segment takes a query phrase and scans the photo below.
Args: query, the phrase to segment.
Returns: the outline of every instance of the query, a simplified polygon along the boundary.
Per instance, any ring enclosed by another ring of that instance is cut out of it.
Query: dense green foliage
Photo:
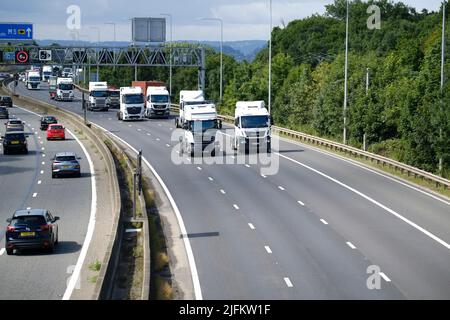
[[[450,176],[450,85],[447,80],[441,96],[440,83],[442,12],[419,12],[401,3],[384,0],[364,2],[360,0],[354,0],[350,2],[348,113],[348,143],[361,148],[364,133],[370,150],[433,172],[438,172],[438,160],[441,156],[444,161],[444,176]],[[345,11],[346,0],[335,0],[333,4],[327,6],[325,16],[316,15],[289,23],[284,29],[274,28],[272,35],[273,43],[272,72],[272,113],[276,124],[341,141],[343,127]],[[224,59],[224,100],[220,105],[221,113],[232,113],[237,100],[268,100],[268,49],[263,49],[252,63],[245,62],[239,63],[226,55]],[[207,57],[207,75],[206,94],[208,98],[217,101],[219,97],[219,55],[209,49]],[[198,75],[195,69],[181,68],[174,70],[173,86],[174,98],[179,90],[197,87]],[[370,15],[366,10],[371,3],[381,7],[381,29],[369,30],[366,23]],[[168,70],[160,68],[143,68],[139,72],[139,79],[158,79],[168,81]],[[126,85],[134,76],[134,71],[122,68],[112,78],[117,85]],[[366,93],[366,71],[369,67],[370,81],[369,89]],[[450,63],[446,58],[445,73],[450,74]],[[104,69],[101,76],[109,76],[112,70]],[[450,29],[447,24],[446,39],[449,39]],[[447,40],[447,54],[450,50],[450,40]]]

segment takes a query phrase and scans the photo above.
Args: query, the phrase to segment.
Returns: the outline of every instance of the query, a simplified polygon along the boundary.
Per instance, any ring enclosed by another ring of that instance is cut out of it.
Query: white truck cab
[[[141,87],[120,87],[120,108],[117,114],[118,120],[143,120],[145,117],[145,105],[143,93]]]
[[[88,110],[93,111],[97,110],[100,111],[108,111],[109,108],[107,103],[108,93],[108,89],[107,82],[89,82],[89,93]]]
[[[180,98],[179,102],[180,104],[178,117],[175,120],[175,125],[178,129],[182,127],[184,122],[185,122],[185,107],[189,105],[194,105],[205,104],[205,100],[203,91],[201,90],[181,90],[180,93]]]
[[[184,111],[182,128],[184,129],[183,135],[180,138],[180,153],[182,154],[186,152],[192,157],[196,154],[202,154],[205,149],[214,157],[218,151],[219,146],[216,137],[217,130],[222,128],[221,120],[217,120],[217,112],[214,104],[202,103],[204,104],[188,105],[190,104],[184,105]]]
[[[54,75],[53,74],[53,70],[52,66],[48,65],[44,65],[42,69],[42,81],[48,81],[50,76]]]
[[[74,90],[73,79],[71,78],[57,78],[56,85],[56,94],[55,98],[56,100],[65,101],[72,101],[74,98]]]
[[[35,89],[39,90],[41,86],[41,78],[40,73],[39,71],[31,70],[27,72],[26,77],[26,81],[27,89]]]
[[[271,133],[270,126],[271,118],[268,111],[265,107],[264,101],[239,101],[236,103],[235,114],[234,138],[232,140],[232,146],[234,150],[247,153],[251,150],[260,151],[264,150],[269,154],[271,151]]]
[[[146,116],[149,118],[161,117],[164,118],[169,118],[170,112],[170,96],[168,91],[166,87],[158,86],[151,87],[150,85],[147,89],[146,98]]]

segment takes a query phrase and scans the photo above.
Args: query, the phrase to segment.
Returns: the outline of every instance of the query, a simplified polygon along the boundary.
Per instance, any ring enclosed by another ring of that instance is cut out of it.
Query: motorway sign
[[[27,23],[0,23],[0,40],[33,40],[33,24]]]
[[[15,52],[15,59],[16,63],[20,63],[22,64],[27,63],[29,59],[29,55],[28,51],[24,50],[20,50]]]
[[[52,59],[52,51],[50,50],[39,50],[39,60],[42,61],[51,61]]]
[[[15,52],[11,51],[12,52],[3,52],[3,61],[14,61],[15,59]]]

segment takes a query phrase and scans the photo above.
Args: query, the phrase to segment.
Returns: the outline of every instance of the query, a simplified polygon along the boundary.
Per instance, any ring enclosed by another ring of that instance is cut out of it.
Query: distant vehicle
[[[168,90],[163,86],[151,86],[147,88],[146,95],[146,116],[149,118],[161,117],[164,118],[169,118],[170,114],[170,96]]]
[[[8,224],[5,235],[5,246],[7,255],[12,255],[15,249],[21,250],[24,249],[44,249],[51,253],[53,253],[55,247],[58,243],[58,224],[56,223],[60,218],[51,214],[48,210],[42,209],[32,209],[28,210],[18,210],[13,214],[12,218],[7,219]]]
[[[43,116],[40,120],[40,129],[43,130],[47,130],[49,124],[54,124],[58,123],[58,121],[56,117],[52,116]]]
[[[107,82],[89,82],[89,99],[87,105],[88,110],[93,111],[97,110],[98,111],[108,111],[107,99],[108,97],[108,89]]]
[[[73,175],[79,177],[81,176],[81,171],[80,164],[78,161],[80,158],[76,156],[75,152],[62,152],[56,154],[52,160],[52,178],[56,178],[63,175]]]
[[[0,106],[0,119],[8,119],[9,117],[9,113],[6,107]]]
[[[64,68],[61,74],[62,77],[69,77],[69,74],[72,73],[72,68],[65,67],[67,68]]]
[[[25,82],[26,80],[26,74],[24,73],[20,73],[19,76],[19,81]]]
[[[56,94],[55,99],[55,100],[66,101],[72,101],[74,98],[74,90],[73,79],[71,78],[57,78]]]
[[[5,123],[6,129],[8,131],[24,131],[24,122],[19,119],[9,119],[8,122]]]
[[[42,81],[48,81],[50,76],[52,76],[53,72],[53,70],[52,66],[48,65],[44,65],[42,69]]]
[[[0,99],[0,106],[9,107],[13,107],[13,102],[11,97],[9,96],[1,96]]]
[[[63,125],[61,124],[49,124],[47,129],[46,132],[46,138],[47,140],[51,140],[58,139],[65,140],[65,129]]]
[[[259,152],[264,151],[270,154],[271,150],[270,116],[268,111],[265,107],[264,101],[239,101],[236,103],[235,114],[235,132],[234,137],[232,140],[232,148],[241,152],[249,153],[250,150]]]
[[[27,73],[27,77],[26,81],[27,89],[35,89],[39,90],[41,86],[41,77],[39,71],[28,71]]]
[[[50,76],[49,79],[49,94],[51,99],[55,99],[57,91],[57,81],[58,77],[56,76]]]
[[[198,105],[205,104],[206,102],[204,96],[204,94],[202,90],[184,90],[180,91],[180,108],[178,117],[175,120],[175,126],[180,129],[183,125],[185,121],[184,113],[185,111],[185,106],[190,105]]]
[[[145,108],[144,97],[142,92],[142,88],[138,87],[120,87],[120,109],[117,114],[118,120],[143,120],[145,116]]]
[[[217,130],[222,128],[221,120],[217,120],[217,112],[214,104],[208,103],[191,104],[184,105],[184,112],[182,128],[184,129],[184,133],[180,138],[180,154],[188,153],[192,158],[197,152],[202,154],[205,150],[213,156],[217,154],[219,146],[216,137]]]
[[[121,108],[120,107],[120,90],[116,89],[108,89],[108,93],[107,104],[108,108],[115,109]]]
[[[8,154],[12,151],[21,152],[25,154],[28,154],[27,140],[26,136],[24,132],[16,131],[12,131],[10,132],[6,132],[4,136],[0,137],[2,138],[3,151],[4,155]]]

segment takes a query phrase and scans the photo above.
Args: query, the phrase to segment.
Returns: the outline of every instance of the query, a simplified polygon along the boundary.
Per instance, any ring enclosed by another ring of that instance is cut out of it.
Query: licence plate
[[[11,144],[15,145],[20,143],[18,142],[20,141],[11,141]]]
[[[62,166],[63,169],[70,169],[70,166]]]
[[[21,232],[20,235],[22,237],[30,237],[35,236],[35,232]]]

